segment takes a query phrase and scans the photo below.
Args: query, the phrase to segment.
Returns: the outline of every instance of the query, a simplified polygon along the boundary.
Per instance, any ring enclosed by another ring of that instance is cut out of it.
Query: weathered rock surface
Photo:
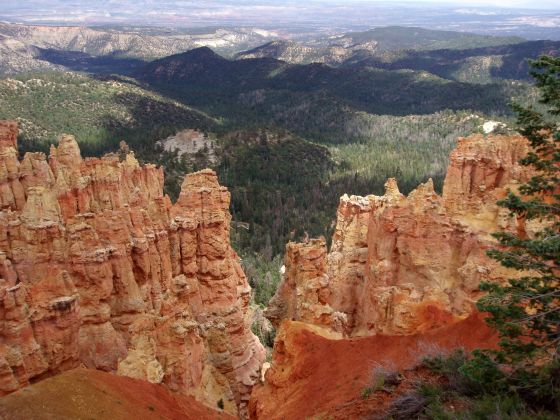
[[[17,123],[13,121],[0,121],[0,148],[10,147],[17,148],[17,138],[18,132]]]
[[[278,291],[265,314],[277,325],[283,318],[319,325],[346,336],[365,336],[379,334],[404,335],[425,331],[464,319],[474,311],[474,303],[480,294],[478,286],[482,280],[501,281],[507,276],[503,268],[486,256],[486,250],[496,245],[490,233],[502,229],[531,233],[531,228],[522,221],[510,218],[507,212],[497,206],[496,201],[529,177],[526,169],[517,163],[527,152],[527,142],[521,137],[492,136],[487,138],[476,135],[460,140],[452,154],[442,196],[435,194],[431,180],[421,185],[406,197],[400,193],[395,179],[387,180],[385,196],[349,197],[345,195],[341,198],[331,252],[327,254],[325,240],[312,240],[304,244],[289,243],[286,249],[286,273]]]
[[[485,324],[483,315],[476,312],[474,304],[481,294],[478,288],[482,280],[500,282],[512,275],[486,256],[486,250],[497,245],[490,233],[504,228],[531,236],[532,226],[512,218],[495,203],[531,175],[517,162],[528,152],[527,142],[521,137],[490,137],[474,136],[460,140],[451,158],[442,196],[435,194],[431,180],[421,185],[407,196],[401,194],[394,179],[388,179],[384,196],[342,197],[338,210],[338,218],[330,253],[324,239],[309,240],[305,243],[289,243],[286,248],[284,277],[265,314],[278,328],[271,367],[266,371],[263,383],[254,388],[250,405],[251,418],[301,418],[317,416],[334,419],[386,417],[390,396],[360,397],[364,389],[372,384],[375,366],[410,376],[422,357],[431,354],[444,354],[455,348],[491,348],[497,346],[497,334]],[[410,377],[405,388],[419,379]]]
[[[73,136],[62,136],[57,147],[52,146],[48,160],[42,153],[27,153],[22,161],[18,161],[13,124],[0,123],[0,394],[6,394],[39,379],[80,365],[164,384],[172,391],[194,395],[214,405],[221,398],[228,413],[244,412],[252,385],[258,378],[265,351],[251,331],[248,310],[250,288],[235,253],[229,243],[229,192],[219,185],[216,174],[209,170],[187,175],[178,201],[174,206],[163,192],[163,171],[152,165],[141,166],[131,153],[121,162],[117,156],[83,159]]]

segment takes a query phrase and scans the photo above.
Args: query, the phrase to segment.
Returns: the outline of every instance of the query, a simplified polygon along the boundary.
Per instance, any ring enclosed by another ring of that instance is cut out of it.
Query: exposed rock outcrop
[[[391,397],[359,398],[366,388],[372,386],[374,369],[380,366],[384,371],[399,372],[406,376],[402,390],[395,389],[396,396],[418,381],[413,372],[423,356],[445,354],[455,348],[496,348],[498,334],[488,327],[474,305],[481,293],[478,288],[482,280],[499,282],[513,275],[486,256],[486,250],[497,245],[489,233],[503,229],[531,235],[535,226],[513,218],[496,205],[497,201],[531,176],[518,162],[528,151],[527,141],[521,137],[492,137],[472,136],[461,140],[451,157],[442,196],[436,195],[431,179],[406,196],[400,193],[395,179],[387,180],[385,196],[342,197],[338,210],[338,218],[330,253],[323,238],[303,243],[289,243],[286,248],[284,277],[265,314],[278,328],[271,367],[266,371],[263,383],[254,388],[250,405],[251,418],[300,418],[318,416],[335,419],[386,417]]]
[[[15,150],[17,147],[17,138],[18,132],[17,123],[14,121],[0,121],[0,149],[7,147],[13,147]]]
[[[27,153],[21,162],[17,158],[13,125],[2,123],[0,131],[0,394],[8,393],[33,381],[80,365],[164,384],[172,391],[194,395],[214,405],[222,398],[227,412],[243,415],[252,385],[258,380],[265,351],[251,331],[248,310],[250,288],[229,241],[229,192],[219,185],[216,174],[209,170],[187,175],[178,201],[174,206],[163,192],[163,170],[152,165],[141,166],[131,153],[121,162],[117,156],[83,159],[73,136],[62,136],[57,147],[52,146],[48,160],[42,153]]]
[[[531,226],[509,217],[508,212],[497,206],[496,201],[506,195],[508,188],[515,189],[519,183],[528,180],[529,172],[517,163],[527,152],[527,141],[521,137],[492,136],[487,138],[477,135],[460,140],[451,157],[442,197],[435,193],[431,179],[406,196],[400,193],[395,179],[387,180],[385,196],[343,196],[340,201],[337,224],[331,250],[327,255],[325,240],[313,240],[303,244],[289,243],[286,249],[286,274],[266,313],[277,325],[284,318],[322,326],[346,336],[365,336],[379,334],[405,335],[425,331],[463,319],[474,311],[474,303],[480,294],[478,286],[482,280],[500,281],[508,277],[503,268],[486,256],[486,251],[496,243],[489,234],[502,228],[530,234]]]

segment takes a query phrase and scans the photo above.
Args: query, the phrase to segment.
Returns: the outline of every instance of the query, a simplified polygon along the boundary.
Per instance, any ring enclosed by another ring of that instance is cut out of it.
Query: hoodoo
[[[307,416],[321,412],[330,418],[345,418],[375,413],[375,403],[355,400],[371,378],[371,371],[376,364],[390,365],[394,370],[411,368],[432,349],[491,347],[496,346],[496,334],[485,325],[482,314],[478,314],[474,304],[481,295],[480,281],[502,282],[514,274],[486,256],[486,251],[497,245],[490,233],[500,230],[507,230],[531,235],[537,226],[511,217],[507,211],[497,206],[496,201],[529,179],[531,173],[517,162],[528,152],[527,140],[519,136],[473,136],[459,140],[457,147],[452,153],[442,196],[435,193],[431,179],[406,196],[399,192],[396,180],[388,179],[384,196],[342,196],[338,210],[337,223],[329,253],[324,238],[287,244],[285,258],[286,270],[279,288],[264,314],[279,328],[274,348],[272,367],[266,372],[266,382],[253,391],[251,413],[255,418]]]
[[[338,218],[330,253],[327,253],[325,241],[321,239],[287,244],[285,261],[286,273],[277,293],[266,312],[267,316],[277,324],[285,318],[321,326],[347,337],[379,334],[406,335],[428,330],[464,319],[474,311],[474,303],[479,295],[478,286],[482,280],[499,281],[507,277],[504,269],[485,255],[486,251],[497,244],[489,234],[498,230],[531,231],[532,227],[523,221],[510,218],[507,211],[498,207],[496,201],[529,177],[528,171],[517,162],[528,152],[525,138],[500,136],[486,138],[477,135],[461,139],[452,154],[441,197],[435,192],[431,179],[406,196],[399,192],[396,179],[389,179],[385,185],[385,196],[342,196],[338,210]]]
[[[251,331],[248,311],[250,288],[235,252],[229,244],[229,192],[220,186],[215,172],[208,170],[186,175],[179,199],[174,206],[163,192],[163,170],[152,165],[140,166],[132,153],[123,157],[83,158],[73,136],[62,136],[57,147],[52,146],[48,160],[43,153],[28,153],[18,161],[16,123],[0,121],[0,394],[6,394],[35,381],[78,366],[102,370],[162,384],[172,391],[193,396],[215,408],[219,400],[228,413],[244,415],[252,386],[258,379],[265,351]]]

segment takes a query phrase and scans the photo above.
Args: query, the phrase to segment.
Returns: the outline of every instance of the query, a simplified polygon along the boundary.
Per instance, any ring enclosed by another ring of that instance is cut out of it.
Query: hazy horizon
[[[33,24],[94,26],[102,25],[189,28],[216,26],[243,26],[285,30],[292,33],[309,31],[327,33],[394,25],[411,26],[499,35],[517,35],[532,39],[560,39],[560,6],[550,0],[545,0],[536,4],[523,0],[510,1],[498,0],[467,2],[456,1],[386,0],[381,2],[365,0],[314,0],[305,2],[270,0],[213,0],[207,1],[169,0],[141,0],[137,1],[93,0],[87,2],[75,0],[6,0],[0,8],[0,20],[14,23]]]

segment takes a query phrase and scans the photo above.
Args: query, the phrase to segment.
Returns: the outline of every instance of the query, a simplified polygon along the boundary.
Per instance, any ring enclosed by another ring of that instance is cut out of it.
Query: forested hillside
[[[125,80],[97,79],[76,73],[64,72],[52,72],[4,79],[0,80],[0,118],[19,120],[21,133],[20,143],[24,149],[37,149],[47,151],[49,144],[55,142],[60,133],[72,133],[79,139],[82,151],[86,154],[100,154],[118,147],[120,139],[125,139],[138,152],[153,153],[153,139],[164,137],[183,127],[189,127],[206,130],[216,124],[215,120],[187,106],[137,86],[134,82]]]
[[[376,55],[356,54],[345,62],[344,65],[359,68],[366,65],[389,70],[409,69],[414,70],[423,70],[447,79],[472,83],[490,83],[501,79],[530,80],[528,59],[536,59],[542,55],[550,55],[554,56],[560,54],[560,41],[529,41],[520,43],[479,48],[459,49],[416,50],[396,51]]]
[[[424,50],[449,49],[463,49],[501,45],[514,44],[523,41],[522,38],[510,36],[506,37],[490,36],[464,32],[437,30],[418,27],[394,26],[388,26],[375,28],[365,31],[357,31],[318,40],[316,44],[332,45],[357,44],[369,42],[375,42],[378,50],[384,51],[397,50]]]
[[[243,118],[243,113],[253,112],[262,118],[263,114],[274,120],[284,107],[286,112],[301,112],[301,104],[305,105],[324,98],[316,107],[327,113],[331,110],[327,103],[332,102],[377,114],[403,115],[412,114],[427,114],[446,109],[471,109],[483,112],[503,114],[508,113],[507,101],[513,95],[519,93],[519,85],[503,82],[483,86],[444,79],[424,71],[401,70],[389,71],[367,65],[353,68],[334,68],[323,64],[291,65],[278,60],[265,58],[232,61],[223,58],[205,47],[149,63],[139,74],[140,79],[151,85],[154,89],[201,107],[221,113],[234,111],[233,119]],[[316,118],[302,118],[312,124],[316,123]],[[326,126],[320,120],[317,126]]]

